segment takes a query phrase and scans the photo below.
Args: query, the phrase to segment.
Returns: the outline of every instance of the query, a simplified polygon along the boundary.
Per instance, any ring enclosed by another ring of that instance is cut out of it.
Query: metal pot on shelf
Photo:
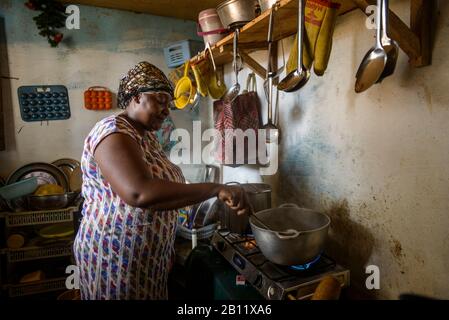
[[[228,0],[218,5],[217,12],[224,27],[227,27],[231,29],[239,28],[255,18],[255,0]]]

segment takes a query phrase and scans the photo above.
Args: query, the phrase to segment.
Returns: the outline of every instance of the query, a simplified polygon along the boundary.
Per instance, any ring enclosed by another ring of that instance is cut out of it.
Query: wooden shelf
[[[239,44],[239,49],[245,53],[241,54],[248,58],[247,53],[259,50],[263,50],[267,48],[267,39],[269,15],[271,10],[267,10],[240,29]],[[275,13],[273,36],[275,42],[297,33],[297,24],[298,0],[281,0],[280,4]],[[232,62],[233,33],[221,40],[212,47],[213,54],[217,65],[221,65]],[[343,0],[339,12],[339,16],[357,8],[357,5],[351,0]],[[252,60],[250,63],[255,64]],[[191,60],[196,60],[196,57]]]
[[[411,0],[411,27],[409,27],[396,15],[390,9],[390,36],[397,41],[402,50],[410,57],[410,64],[416,67],[430,64],[430,31],[432,22],[432,7],[435,6],[435,0]],[[267,10],[255,19],[244,26],[240,29],[239,44],[239,51],[246,65],[260,76],[265,78],[265,69],[250,57],[248,53],[259,50],[265,50],[267,47],[267,39],[268,25],[270,10]],[[275,14],[273,37],[274,42],[282,39],[297,33],[297,18],[298,0],[281,0]],[[216,62],[217,66],[232,62],[233,34],[230,34],[216,44],[211,48]],[[342,15],[356,9],[361,9],[364,13],[367,6],[376,4],[376,0],[342,0],[338,15]],[[197,58],[196,56],[190,61],[194,62]]]

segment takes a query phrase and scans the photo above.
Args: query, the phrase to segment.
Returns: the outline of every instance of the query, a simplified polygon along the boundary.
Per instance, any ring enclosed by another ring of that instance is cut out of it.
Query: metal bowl
[[[66,208],[69,202],[69,196],[67,192],[63,194],[47,195],[31,195],[27,197],[29,209],[34,210],[52,210]]]

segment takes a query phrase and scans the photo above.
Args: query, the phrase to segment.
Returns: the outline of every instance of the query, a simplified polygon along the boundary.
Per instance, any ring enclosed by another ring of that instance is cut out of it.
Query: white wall
[[[119,80],[130,67],[143,60],[151,62],[166,72],[170,71],[166,65],[163,54],[163,48],[172,42],[188,38],[196,40],[196,26],[193,22],[122,11],[80,6],[81,22],[80,30],[64,30],[65,41],[57,48],[51,48],[44,38],[38,35],[38,31],[32,18],[36,13],[25,8],[22,1],[9,1],[0,2],[0,15],[4,20],[6,39],[2,39],[2,49],[8,50],[1,54],[1,75],[20,78],[17,80],[2,79],[2,85],[7,151],[0,151],[0,176],[7,177],[12,171],[25,164],[37,161],[51,162],[64,156],[80,160],[84,139],[96,121],[121,110],[117,109],[102,112],[85,110],[83,106],[83,93],[88,87],[96,85],[106,86],[116,94]],[[68,87],[71,110],[70,120],[32,123],[21,121],[16,88],[23,85],[39,85],[41,84],[60,84]],[[191,120],[199,118],[199,112],[172,111],[175,123],[178,127],[191,128]]]
[[[449,299],[449,278],[446,273],[449,263],[449,65],[449,2],[440,0],[440,14],[437,27],[432,66],[416,69],[409,67],[407,57],[401,50],[395,74],[362,94],[354,94],[355,73],[363,56],[374,43],[374,31],[364,28],[365,16],[361,11],[356,11],[339,18],[335,31],[333,50],[328,70],[323,77],[312,76],[307,86],[295,93],[281,93],[279,109],[282,138],[280,149],[280,166],[277,175],[263,178],[273,185],[275,203],[292,202],[324,211],[332,217],[331,239],[327,249],[340,262],[350,267],[354,285],[363,287],[365,280],[365,266],[371,264],[379,266],[381,274],[381,290],[368,293],[381,298],[397,299],[401,293],[411,292]],[[256,168],[248,169],[244,167],[239,169],[225,168],[225,180],[256,181],[261,180]],[[409,22],[409,1],[392,1],[392,8],[404,21]],[[262,52],[253,56],[265,66],[266,60]],[[231,82],[230,69],[227,65],[227,80]],[[292,39],[286,40],[288,54]],[[262,79],[258,78],[260,94],[262,91]],[[266,120],[266,103],[263,98],[264,116]],[[241,83],[245,81],[246,72],[241,77]]]

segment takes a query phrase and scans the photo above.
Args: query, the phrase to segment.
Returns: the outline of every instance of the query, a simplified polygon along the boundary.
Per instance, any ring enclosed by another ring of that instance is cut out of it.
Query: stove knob
[[[255,286],[260,289],[261,288],[262,288],[263,283],[263,279],[261,275],[259,273],[256,277],[256,278],[254,282],[254,286]]]
[[[222,252],[223,251],[226,249],[226,245],[224,241],[218,241],[217,244],[217,249]]]
[[[275,287],[271,286],[268,288],[267,295],[269,299],[271,299],[275,298],[276,291]]]

